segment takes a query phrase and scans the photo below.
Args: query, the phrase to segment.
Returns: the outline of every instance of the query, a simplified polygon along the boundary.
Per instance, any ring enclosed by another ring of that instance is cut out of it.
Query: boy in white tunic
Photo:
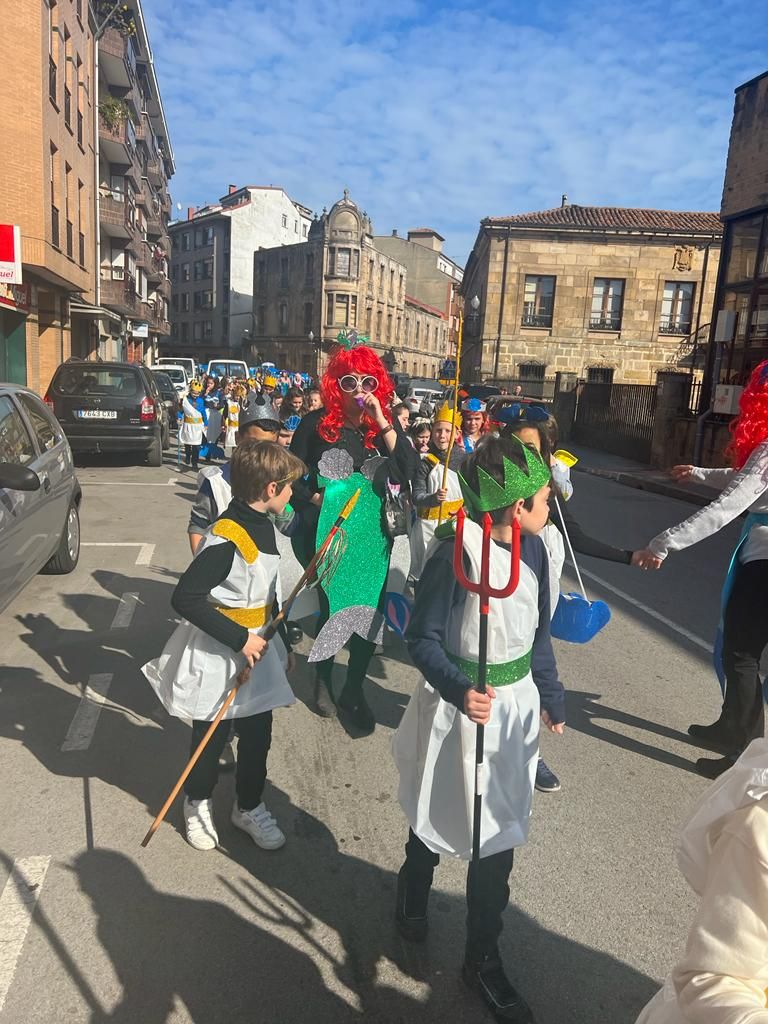
[[[488,438],[465,460],[460,474],[466,509],[477,519],[489,511],[494,522],[490,558],[491,585],[501,588],[509,578],[512,523],[518,518],[522,530],[520,582],[510,598],[490,600],[487,694],[477,692],[479,599],[459,586],[452,568],[454,537],[437,534],[418,587],[407,639],[411,658],[423,674],[394,739],[394,755],[400,774],[399,798],[410,825],[405,860],[398,878],[396,921],[403,937],[418,942],[426,937],[428,896],[440,854],[469,860],[471,854],[476,724],[485,724],[486,787],[482,807],[480,865],[469,879],[465,981],[481,995],[498,1020],[527,1024],[534,1021],[530,1010],[505,976],[497,945],[509,896],[508,882],[515,848],[526,844],[538,753],[539,716],[552,732],[563,733],[564,691],[558,676],[550,639],[548,558],[538,534],[547,521],[550,471],[539,454],[516,439]],[[479,580],[482,529],[469,519],[465,524],[464,563],[468,578]]]
[[[286,839],[262,801],[271,736],[272,709],[295,703],[286,675],[289,659],[285,635],[278,635],[268,644],[258,632],[277,610],[276,593],[279,557],[271,514],[281,515],[292,494],[292,483],[306,472],[303,462],[275,443],[246,441],[236,449],[231,462],[232,503],[203,538],[195,557],[174,591],[171,605],[185,620],[177,627],[160,657],[142,669],[166,709],[174,716],[192,719],[191,749],[193,753],[240,672],[248,663],[252,670],[186,781],[184,809],[187,839],[198,850],[214,849],[219,840],[212,819],[212,794],[217,780],[219,759],[229,735],[232,718],[238,739],[236,774],[237,800],[232,810],[231,823],[249,833],[258,847],[277,850]]]

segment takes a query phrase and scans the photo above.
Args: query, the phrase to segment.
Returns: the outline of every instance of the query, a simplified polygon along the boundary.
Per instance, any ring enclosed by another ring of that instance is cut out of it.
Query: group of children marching
[[[421,676],[395,736],[393,750],[400,777],[399,798],[409,826],[405,860],[398,875],[395,914],[397,928],[407,941],[424,941],[429,927],[428,902],[435,869],[441,856],[470,860],[472,846],[475,726],[491,725],[486,732],[479,862],[470,866],[464,978],[499,1020],[531,1024],[534,1014],[506,976],[498,948],[515,850],[526,844],[534,788],[548,789],[538,753],[540,722],[551,733],[563,734],[566,704],[551,644],[550,621],[558,596],[566,515],[558,499],[569,497],[568,456],[554,451],[552,419],[524,403],[512,404],[490,430],[482,403],[469,398],[460,409],[440,407],[432,422],[410,428],[417,464],[412,483],[415,523],[411,534],[412,576],[416,582],[413,612],[406,638],[410,654]],[[183,619],[160,657],[143,669],[169,713],[191,719],[193,751],[244,665],[249,671],[214,738],[186,781],[184,812],[188,840],[196,849],[213,849],[219,842],[210,800],[233,719],[238,738],[236,800],[230,819],[264,849],[277,849],[286,839],[263,800],[273,710],[294,702],[285,672],[290,668],[290,641],[285,631],[267,643],[260,633],[279,608],[279,558],[274,523],[285,519],[293,483],[307,472],[303,463],[277,442],[280,424],[262,398],[261,414],[240,410],[238,445],[225,472],[206,476],[193,515],[198,522],[193,561],[180,580],[171,603]],[[487,637],[487,692],[477,690],[482,644],[478,595],[459,584],[454,568],[454,517],[462,504],[467,514],[461,556],[464,576],[477,584],[484,570],[495,587],[508,580],[515,528],[521,532],[518,586],[509,597],[490,601]],[[768,1020],[757,985],[768,986],[763,947],[763,966],[750,961],[745,970],[759,981],[734,988],[721,1007],[763,1006],[754,1016],[727,1016],[727,1020]],[[650,553],[616,549],[584,536],[571,518],[571,533],[588,553],[644,567],[661,558],[661,540]],[[642,1021],[725,1020],[726,1016],[684,1016],[674,986],[648,1010]],[[723,814],[746,805],[744,779],[722,801]],[[197,425],[206,412],[192,401],[184,404],[184,426]],[[485,557],[480,520],[491,517],[491,547]],[[768,791],[760,774],[762,790],[748,800],[750,810]],[[768,877],[763,885],[759,898],[768,901]],[[768,515],[752,524],[767,530]],[[748,728],[757,735],[754,715]]]

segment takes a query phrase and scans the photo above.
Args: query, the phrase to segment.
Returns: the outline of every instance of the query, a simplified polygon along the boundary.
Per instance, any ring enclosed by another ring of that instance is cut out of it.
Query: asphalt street
[[[372,663],[367,690],[378,723],[373,737],[350,737],[339,722],[319,719],[310,707],[311,675],[302,656],[295,676],[296,706],[276,713],[267,801],[289,839],[283,851],[264,853],[229,823],[234,777],[223,774],[214,799],[221,848],[199,853],[185,843],[179,803],[146,850],[139,843],[186,760],[190,730],[159,707],[139,668],[160,651],[175,625],[169,597],[189,558],[185,526],[196,484],[170,459],[157,470],[113,458],[81,466],[83,551],[73,575],[37,577],[0,617],[4,667],[0,679],[0,747],[4,783],[0,792],[0,1024],[167,1024],[401,1022],[485,1021],[490,1019],[457,977],[463,953],[465,865],[442,863],[431,905],[431,932],[425,947],[408,947],[393,930],[393,896],[406,828],[398,804],[389,742],[417,678],[401,643],[392,638]],[[560,794],[536,795],[531,843],[517,857],[502,947],[508,970],[536,1012],[538,1024],[619,1024],[632,1021],[682,949],[694,902],[675,866],[678,827],[707,784],[690,769],[699,752],[684,731],[691,721],[711,721],[718,709],[718,692],[706,650],[716,624],[719,588],[739,527],[735,526],[648,574],[620,565],[583,559],[589,594],[608,600],[614,616],[605,631],[585,647],[556,644],[561,675],[568,688],[568,727],[563,738],[545,736],[542,752],[563,781]],[[571,507],[586,530],[624,547],[642,547],[655,533],[696,510],[692,505],[579,474]],[[286,548],[283,579],[295,579],[296,565]]]

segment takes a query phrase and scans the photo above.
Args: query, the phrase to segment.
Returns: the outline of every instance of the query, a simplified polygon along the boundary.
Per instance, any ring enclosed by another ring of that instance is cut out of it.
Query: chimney
[[[188,207],[187,210],[187,219],[188,221],[193,219],[196,211],[196,207]]]
[[[568,196],[564,193],[561,198],[561,207],[564,208],[569,206]]]
[[[392,237],[398,237],[398,230],[396,229],[392,229]]]
[[[234,184],[229,184],[228,187],[228,194],[230,195],[237,191],[238,191],[238,187]]]

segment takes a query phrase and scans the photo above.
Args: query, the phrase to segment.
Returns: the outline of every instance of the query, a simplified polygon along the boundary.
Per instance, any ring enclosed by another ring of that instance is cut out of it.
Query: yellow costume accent
[[[451,424],[457,428],[461,427],[462,420],[461,413],[447,402],[446,402],[436,410],[433,421],[433,426],[439,423],[446,423]]]
[[[265,606],[257,608],[236,608],[220,606],[216,606],[216,610],[237,624],[249,629],[254,629],[259,628],[265,625],[268,618],[269,608]]]
[[[442,502],[442,506],[418,509],[418,515],[421,520],[436,521],[440,518],[442,509],[442,516],[443,520],[447,519],[455,515],[463,504],[463,500],[459,500]]]
[[[248,565],[252,564],[258,557],[260,551],[245,529],[237,523],[228,519],[220,519],[214,525],[211,532],[215,535],[232,542]]]

